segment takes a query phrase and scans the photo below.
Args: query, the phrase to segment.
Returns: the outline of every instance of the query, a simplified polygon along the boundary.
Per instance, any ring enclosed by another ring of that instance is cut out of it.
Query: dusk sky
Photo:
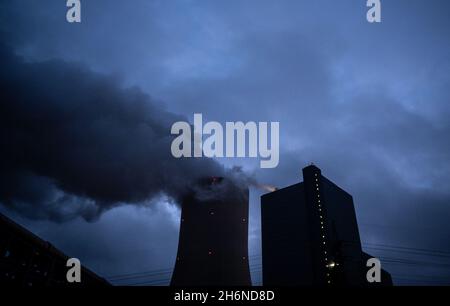
[[[82,1],[82,23],[67,24],[65,1],[2,0],[0,4],[1,120],[26,120],[33,131],[32,144],[23,145],[17,141],[2,141],[0,181],[0,211],[103,276],[173,268],[176,256],[180,214],[179,205],[169,197],[178,194],[178,187],[190,178],[189,173],[207,174],[237,165],[261,183],[282,187],[302,181],[301,169],[312,162],[320,168],[323,174],[353,196],[363,248],[370,254],[380,257],[383,267],[391,273],[395,284],[450,284],[450,67],[450,2],[446,0],[382,0],[382,23],[366,22],[366,0],[314,1],[229,0],[225,1],[189,0],[96,0]],[[204,163],[177,163],[170,154],[170,125],[179,119],[192,121],[194,113],[202,113],[205,121],[280,122],[280,163],[275,169],[260,169],[258,158],[226,158]],[[261,284],[260,254],[260,196],[264,191],[250,188],[250,250],[253,284]],[[32,156],[16,160],[15,153],[25,150]],[[7,125],[0,123],[2,138],[7,139]],[[20,92],[19,104],[6,99]],[[151,128],[139,126],[136,121],[150,122]],[[116,164],[127,164],[126,175]],[[4,83],[11,78],[16,90]],[[159,279],[168,283],[170,273]],[[91,188],[88,183],[105,181]],[[41,149],[47,145],[58,149]]]

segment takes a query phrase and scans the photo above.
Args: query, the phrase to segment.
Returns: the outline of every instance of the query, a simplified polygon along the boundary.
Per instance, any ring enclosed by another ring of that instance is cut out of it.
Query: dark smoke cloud
[[[179,199],[191,183],[204,176],[224,176],[224,170],[218,163],[207,159],[174,159],[170,152],[171,141],[170,126],[176,121],[185,119],[164,110],[147,95],[136,88],[125,89],[113,78],[94,73],[80,65],[59,61],[51,61],[35,63],[26,63],[3,46],[0,50],[0,147],[0,203],[19,211],[29,217],[62,221],[81,215],[87,220],[95,220],[103,211],[125,203],[141,204],[163,193],[175,200]]]

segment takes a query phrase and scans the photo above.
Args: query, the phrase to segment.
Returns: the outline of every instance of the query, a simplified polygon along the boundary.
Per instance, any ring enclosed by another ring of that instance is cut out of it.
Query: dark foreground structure
[[[225,178],[213,178],[204,179],[191,193],[186,196],[182,202],[181,222],[177,258],[170,286],[251,286],[248,256],[248,188],[241,188]]]
[[[39,287],[85,287],[106,286],[110,285],[107,281],[86,268],[82,267],[81,272],[81,283],[71,283],[67,282],[66,274],[70,267],[66,267],[66,262],[70,258],[58,250],[49,243],[41,239],[0,213],[0,286]]]
[[[369,269],[366,265],[367,260],[371,256],[363,252],[361,244],[352,196],[340,188],[321,174],[321,170],[315,166],[311,165],[303,169],[303,182],[261,196],[263,272],[263,282],[265,286],[307,286],[311,285],[326,286],[354,286],[358,287],[392,285],[391,276],[384,269],[381,274],[381,283],[369,283],[366,278],[366,274]]]

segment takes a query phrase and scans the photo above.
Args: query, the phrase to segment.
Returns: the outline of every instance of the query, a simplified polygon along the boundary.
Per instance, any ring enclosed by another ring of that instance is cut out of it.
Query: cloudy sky
[[[188,0],[82,1],[82,24],[70,24],[65,21],[66,9],[64,0],[41,1],[5,0],[0,3],[2,142],[2,169],[0,193],[1,211],[104,276],[172,268],[174,262],[178,236],[179,207],[163,194],[178,195],[177,185],[189,179],[188,173],[221,172],[223,167],[241,166],[260,181],[277,186],[285,186],[301,180],[301,168],[312,162],[322,169],[323,174],[353,195],[363,244],[368,252],[386,259],[385,268],[392,273],[397,284],[450,282],[450,159],[450,35],[449,2],[445,0],[382,0],[382,24],[368,24],[364,0],[310,1],[229,0],[225,1]],[[261,169],[255,159],[220,159],[216,162],[179,164],[169,160],[169,125],[180,118],[192,120],[194,112],[200,112],[207,121],[280,121],[280,165],[274,169]],[[259,191],[251,189],[250,256],[260,254]],[[254,256],[252,263],[254,283],[260,282],[259,257]],[[28,123],[25,130],[11,130],[9,119]],[[8,97],[15,97],[14,103],[4,101]],[[141,126],[141,122],[150,123],[151,128]],[[17,151],[29,152],[18,158]],[[170,273],[157,280],[163,282]],[[128,164],[125,170],[117,164]]]

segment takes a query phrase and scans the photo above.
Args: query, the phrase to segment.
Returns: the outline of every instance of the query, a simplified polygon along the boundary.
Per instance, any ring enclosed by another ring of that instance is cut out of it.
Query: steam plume
[[[79,65],[60,61],[52,61],[37,63],[27,63],[0,45],[0,146],[0,203],[31,217],[64,221],[80,215],[87,220],[95,220],[103,211],[125,203],[141,205],[161,194],[165,194],[177,201],[193,181],[206,176],[225,176],[225,171],[218,163],[208,159],[174,159],[170,153],[171,136],[170,127],[173,122],[186,119],[168,112],[154,102],[151,97],[136,88],[124,89],[112,78],[94,73]]]

